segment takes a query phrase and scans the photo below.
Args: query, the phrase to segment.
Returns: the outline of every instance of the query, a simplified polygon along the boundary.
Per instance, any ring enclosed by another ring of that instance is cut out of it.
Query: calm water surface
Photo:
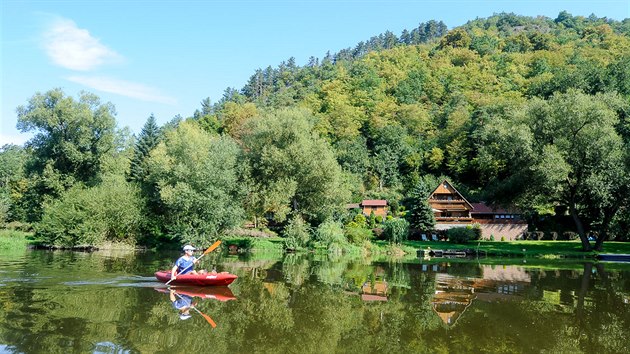
[[[0,254],[0,352],[17,353],[174,353],[562,353],[630,353],[630,270],[619,264],[563,263],[534,264],[520,260],[479,260],[462,262],[442,259],[401,261],[330,258],[326,256],[223,256],[216,254],[206,260],[204,266],[237,274],[240,278],[228,288],[190,289],[177,288],[172,294],[152,276],[155,270],[168,267],[179,254],[169,253],[56,252],[40,250]],[[199,312],[191,311],[190,318],[182,320],[172,301],[191,296]]]

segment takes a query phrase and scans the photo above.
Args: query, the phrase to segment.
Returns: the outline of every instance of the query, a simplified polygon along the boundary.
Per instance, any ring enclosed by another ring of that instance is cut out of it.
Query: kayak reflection
[[[182,320],[186,320],[192,317],[190,310],[195,311],[203,317],[213,328],[216,327],[216,323],[207,315],[202,312],[196,307],[198,302],[196,298],[202,300],[212,299],[224,302],[237,299],[236,298],[228,287],[180,287],[176,288],[155,288],[156,291],[169,294],[169,298],[174,308],[178,311],[179,317]]]
[[[231,300],[236,300],[236,298],[229,287],[225,286],[198,287],[182,286],[176,286],[178,287],[162,288],[155,288],[156,291],[164,293],[170,293],[170,290],[174,290],[177,294],[186,296],[191,297],[198,297],[202,299],[212,299],[217,300],[223,302]]]

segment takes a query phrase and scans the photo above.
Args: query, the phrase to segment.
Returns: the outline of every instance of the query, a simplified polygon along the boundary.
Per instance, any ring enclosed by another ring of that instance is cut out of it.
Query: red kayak
[[[238,276],[225,272],[218,273],[214,272],[210,273],[202,274],[190,274],[178,275],[176,279],[171,282],[171,284],[194,286],[225,286],[231,284]],[[158,280],[164,282],[171,280],[171,271],[159,271],[154,274]]]
[[[236,298],[232,292],[229,287],[223,286],[201,287],[181,286],[183,287],[178,286],[178,287],[172,289],[177,293],[181,295],[186,295],[192,297],[198,297],[204,299],[212,299],[224,302],[232,300],[236,300]],[[169,293],[171,289],[165,288],[155,288],[156,291],[164,293]]]

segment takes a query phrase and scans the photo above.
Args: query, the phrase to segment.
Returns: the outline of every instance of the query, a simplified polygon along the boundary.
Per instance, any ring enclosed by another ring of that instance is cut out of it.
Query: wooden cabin
[[[487,239],[492,237],[513,240],[518,238],[527,231],[527,222],[522,219],[519,211],[508,210],[489,206],[484,203],[469,203],[449,181],[445,180],[429,195],[428,201],[433,210],[436,221],[435,230],[446,230],[455,227],[463,227],[475,223],[480,225],[482,232],[482,237]]]
[[[474,209],[473,205],[466,200],[446,179],[429,195],[429,203],[433,210],[435,218],[438,223],[447,223],[451,222],[462,223],[472,223],[473,219],[470,212]]]
[[[367,216],[371,215],[372,211],[376,216],[386,217],[388,210],[388,205],[386,200],[363,200],[359,205],[362,210],[362,213]]]

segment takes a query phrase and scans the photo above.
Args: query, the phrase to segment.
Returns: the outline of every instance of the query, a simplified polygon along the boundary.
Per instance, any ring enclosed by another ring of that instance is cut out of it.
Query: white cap
[[[180,314],[180,316],[179,316],[181,320],[186,320],[190,318],[192,316],[188,314]]]
[[[185,251],[191,250],[193,251],[196,249],[193,246],[189,245],[185,245],[183,248],[184,252]]]

